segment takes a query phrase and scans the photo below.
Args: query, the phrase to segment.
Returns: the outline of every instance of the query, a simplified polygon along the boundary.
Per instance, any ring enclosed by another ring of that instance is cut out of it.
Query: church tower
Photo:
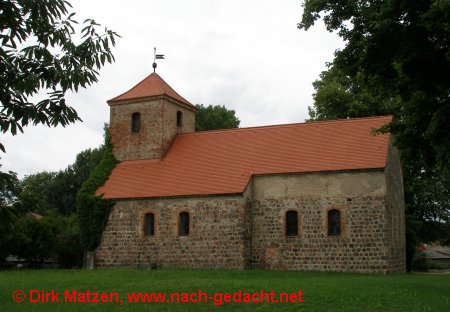
[[[106,102],[110,107],[110,132],[114,155],[119,160],[162,159],[178,133],[195,132],[195,107],[171,88],[158,74],[154,72],[128,91]]]

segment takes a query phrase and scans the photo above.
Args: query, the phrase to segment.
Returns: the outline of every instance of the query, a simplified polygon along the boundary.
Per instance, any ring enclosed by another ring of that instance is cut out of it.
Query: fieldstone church
[[[244,269],[249,268],[387,273],[405,272],[405,222],[402,178],[400,161],[389,134],[372,135],[372,130],[390,122],[390,116],[199,132],[195,132],[195,107],[171,88],[158,74],[153,73],[130,90],[108,101],[110,108],[110,131],[114,154],[120,162],[112,172],[107,182],[96,192],[107,198],[116,200],[96,254],[96,265],[100,267],[145,265],[154,264],[167,267],[222,268]]]

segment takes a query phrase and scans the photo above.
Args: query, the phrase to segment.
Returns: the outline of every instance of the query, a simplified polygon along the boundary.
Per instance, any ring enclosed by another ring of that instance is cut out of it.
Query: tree
[[[14,243],[13,254],[16,255],[20,258],[24,259],[34,268],[38,268],[42,267],[44,260],[50,256],[55,249],[56,228],[48,223],[47,219],[44,218],[37,220],[29,216],[25,216],[16,223],[13,237]]]
[[[415,157],[411,158],[409,154],[405,154],[402,159],[403,165],[403,175],[405,195],[406,215],[407,261],[407,269],[410,270],[416,246],[420,243],[428,243],[438,241],[444,244],[450,244],[450,223],[446,222],[450,216],[448,208],[450,204],[450,182],[446,176],[441,174],[439,170],[427,167]],[[385,98],[378,93],[374,94],[364,82],[358,79],[354,80],[344,75],[337,67],[333,66],[320,75],[320,79],[313,83],[315,91],[314,96],[314,106],[309,108],[311,120],[320,120],[353,117],[362,117],[392,114],[401,108],[397,100],[390,98]]]
[[[363,81],[371,92],[377,92],[385,98],[399,98],[399,108],[393,112],[395,117],[390,130],[398,136],[397,143],[402,154],[409,158],[415,158],[428,167],[438,166],[440,171],[450,176],[450,125],[447,121],[450,117],[450,99],[449,95],[450,85],[450,23],[450,1],[428,0],[406,1],[400,0],[380,1],[305,0],[302,19],[298,27],[307,30],[322,16],[328,31],[336,31],[346,42],[346,47],[335,53],[334,65],[354,81]]]
[[[0,175],[4,174],[4,178],[0,178],[0,264],[4,261],[5,257],[11,254],[12,242],[13,237],[12,233],[14,228],[15,221],[22,215],[22,211],[17,206],[18,182],[17,175],[11,171],[9,174],[1,173],[0,171]]]
[[[74,18],[75,13],[69,13],[70,3],[65,0],[30,1],[26,0],[8,0],[1,2],[0,19],[0,90],[0,130],[4,133],[9,132],[14,135],[24,127],[30,124],[44,124],[48,126],[67,125],[80,119],[74,108],[66,104],[65,93],[70,90],[76,91],[81,87],[87,87],[97,81],[98,71],[107,62],[112,63],[114,59],[110,47],[115,45],[115,38],[119,36],[114,32],[105,28],[102,34],[98,32],[100,25],[90,18],[84,21],[82,30],[78,32],[75,27],[78,23]],[[44,98],[40,100],[35,99],[38,94]],[[4,147],[0,144],[0,149],[5,151]],[[46,91],[47,95],[43,96]]]
[[[61,195],[60,194],[54,193],[51,188],[56,175],[55,172],[42,172],[26,176],[20,181],[19,186],[20,190],[18,196],[22,207],[27,211],[32,211],[44,215],[48,214],[51,210],[57,210],[57,207],[53,203],[53,199]]]
[[[195,115],[196,121],[195,130],[197,131],[216,130],[220,129],[239,128],[240,121],[235,115],[235,111],[226,109],[225,106],[218,105],[214,106],[210,105],[206,107],[201,104],[196,106],[197,110]]]
[[[37,212],[43,215],[47,215],[52,211],[56,211],[61,214],[68,215],[75,213],[76,209],[76,196],[83,182],[87,179],[94,168],[100,163],[103,153],[103,146],[95,149],[88,149],[77,154],[75,162],[65,169],[58,172],[41,172],[26,176],[18,183],[19,190],[17,195],[23,208],[29,211]]]
[[[312,120],[343,119],[349,117],[351,118],[373,116],[378,116],[392,114],[395,109],[398,105],[398,99],[394,98],[385,98],[378,92],[374,92],[368,88],[362,79],[362,75],[359,73],[352,78],[344,74],[339,67],[329,64],[329,69],[320,73],[320,78],[312,83],[315,90],[313,97],[314,103],[312,108],[308,106],[309,114]]]

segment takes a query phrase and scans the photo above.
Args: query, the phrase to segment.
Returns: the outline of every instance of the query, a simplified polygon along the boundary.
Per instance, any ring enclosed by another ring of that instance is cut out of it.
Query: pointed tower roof
[[[132,88],[126,92],[107,101],[111,105],[119,102],[139,99],[143,99],[160,96],[167,96],[190,109],[196,109],[194,105],[193,105],[181,96],[173,89],[156,73],[152,73]]]

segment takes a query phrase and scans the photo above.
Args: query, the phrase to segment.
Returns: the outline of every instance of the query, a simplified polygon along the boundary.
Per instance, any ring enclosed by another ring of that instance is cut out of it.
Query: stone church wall
[[[311,271],[341,271],[379,273],[405,272],[404,243],[404,218],[403,193],[399,163],[392,154],[385,171],[379,170],[355,172],[293,174],[254,176],[243,195],[151,199],[118,201],[112,211],[96,255],[96,264],[100,267],[149,265],[154,264],[167,267],[222,268],[244,269],[249,268],[284,269]],[[330,209],[338,209],[341,214],[341,235],[328,237],[327,216]],[[299,227],[298,236],[286,236],[286,213],[290,210],[298,211]],[[178,236],[178,215],[184,211],[190,214],[190,236]],[[155,213],[155,236],[144,236],[144,215],[149,212]]]
[[[221,197],[132,200],[123,200],[117,202],[111,213],[99,247],[96,252],[96,263],[97,267],[153,265],[173,267],[210,268],[223,268],[244,269],[245,265],[245,229],[244,222],[247,209],[247,200],[242,196],[225,196]],[[178,236],[178,218],[180,212],[190,212],[190,232],[188,236]],[[149,212],[154,213],[155,217],[155,236],[144,236],[144,215]]]
[[[385,180],[383,171],[335,173],[321,173],[296,175],[260,176],[253,179],[252,226],[252,253],[251,257],[252,267],[276,269],[292,269],[310,271],[343,271],[381,273],[402,271],[397,266],[391,267],[389,235],[388,221],[385,206]],[[328,236],[327,214],[330,209],[338,209],[341,214],[341,236]],[[285,215],[288,210],[298,211],[299,221],[299,234],[294,237],[287,237],[285,233]]]
[[[194,132],[195,122],[195,114],[194,112],[163,98],[157,98],[145,101],[120,104],[114,104],[110,106],[110,132],[114,155],[119,160],[130,160],[162,158],[170,146],[178,133]],[[133,113],[140,113],[140,132],[131,132],[131,117]],[[182,126],[178,128],[176,120],[177,111],[181,111],[183,118]]]

